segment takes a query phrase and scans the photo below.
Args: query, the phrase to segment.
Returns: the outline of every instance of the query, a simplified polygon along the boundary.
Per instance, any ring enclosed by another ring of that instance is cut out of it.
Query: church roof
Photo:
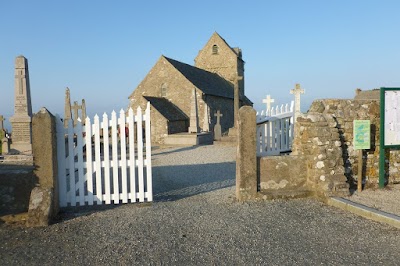
[[[147,101],[149,101],[152,106],[163,116],[169,121],[177,121],[188,120],[188,118],[178,107],[168,100],[164,98],[157,97],[143,96]]]
[[[234,97],[233,85],[217,74],[183,63],[164,56],[165,59],[172,65],[194,85],[204,93],[206,94],[233,99]],[[244,101],[251,103],[251,102],[246,96]]]

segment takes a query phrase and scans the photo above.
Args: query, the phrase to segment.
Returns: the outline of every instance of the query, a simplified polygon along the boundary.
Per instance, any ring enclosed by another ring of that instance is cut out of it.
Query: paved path
[[[64,220],[47,228],[31,229],[10,228],[0,224],[0,265],[57,265],[62,264],[113,265],[117,264],[148,265],[312,265],[320,264],[335,265],[399,265],[400,230],[389,226],[368,220],[311,199],[239,203],[234,201],[234,166],[233,159],[235,148],[228,147],[209,146],[176,150],[155,150],[154,163],[155,202],[151,204],[128,204],[101,211],[63,214]],[[199,166],[191,166],[191,161],[196,161]]]

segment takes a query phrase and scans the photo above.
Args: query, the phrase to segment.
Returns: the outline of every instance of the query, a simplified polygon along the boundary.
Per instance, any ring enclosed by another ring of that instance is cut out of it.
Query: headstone
[[[194,89],[191,101],[191,109],[190,120],[190,124],[188,132],[191,133],[199,133],[199,123],[198,119],[197,102],[196,89]]]
[[[68,127],[68,121],[72,119],[73,119],[73,124],[75,127],[79,118],[81,122],[82,120],[82,124],[84,125],[86,120],[86,106],[85,101],[86,100],[82,99],[82,104],[80,105],[79,106],[78,101],[74,101],[74,105],[71,106],[71,101],[70,92],[69,88],[66,88],[65,103],[64,125],[64,127]],[[81,111],[80,115],[79,111]]]
[[[65,105],[64,122],[64,127],[66,127],[68,126],[68,122],[72,117],[71,108],[70,91],[68,87],[66,88],[65,99]]]
[[[32,135],[31,122],[32,112],[28,66],[28,62],[26,58],[22,56],[18,56],[15,61],[15,86],[14,111],[14,115],[10,119],[12,126],[12,144],[11,149],[21,154],[32,155]]]
[[[5,120],[3,116],[4,115],[0,115],[0,130],[3,130],[4,128],[3,120],[4,121]]]
[[[267,117],[269,115],[271,115],[271,104],[274,103],[275,100],[270,97],[272,96],[268,95],[267,95],[265,99],[262,100],[262,102],[266,104],[266,113]]]
[[[220,117],[221,117],[224,115],[220,113],[220,110],[217,110],[217,113],[214,114],[215,117],[216,115],[217,121],[214,127],[214,140],[218,140],[217,141],[221,140],[222,136],[220,121]]]
[[[1,152],[4,156],[4,154],[8,154],[9,153],[9,149],[10,147],[8,138],[5,137],[1,139],[0,140],[2,144],[2,148]]]
[[[295,89],[291,89],[290,92],[292,94],[294,94],[295,98],[294,115],[294,119],[295,123],[297,121],[297,117],[301,114],[300,107],[300,94],[304,94],[305,92],[305,90],[303,89],[301,89],[300,84],[296,84]]]

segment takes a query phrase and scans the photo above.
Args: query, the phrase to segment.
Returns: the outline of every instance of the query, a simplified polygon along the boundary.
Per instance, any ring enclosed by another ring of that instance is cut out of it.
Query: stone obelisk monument
[[[196,89],[194,89],[191,101],[191,107],[190,120],[190,124],[188,132],[191,133],[200,133],[198,117],[197,102]]]
[[[28,62],[26,58],[21,55],[16,58],[15,63],[15,86],[14,91],[15,95],[14,102],[14,115],[10,119],[12,127],[12,144],[11,149],[21,154],[32,155],[32,130],[31,125],[32,111],[30,89],[28,66]]]

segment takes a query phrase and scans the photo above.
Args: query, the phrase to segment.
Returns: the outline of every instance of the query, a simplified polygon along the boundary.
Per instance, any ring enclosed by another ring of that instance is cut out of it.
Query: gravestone
[[[0,131],[4,130],[4,124],[3,123],[5,119],[4,119],[3,115],[0,115]]]
[[[32,111],[30,89],[29,75],[28,66],[28,62],[26,58],[21,55],[16,58],[15,63],[15,86],[14,90],[15,94],[14,103],[14,115],[10,119],[12,127],[12,144],[11,149],[15,152],[22,154],[31,155],[32,153],[32,132],[31,125]]]
[[[301,114],[300,107],[300,94],[304,94],[305,93],[304,89],[301,89],[300,84],[296,84],[295,89],[291,89],[290,92],[292,94],[294,94],[295,98],[294,115],[294,119],[295,123],[297,121],[297,117]]]
[[[65,99],[65,106],[64,123],[64,127],[68,127],[68,121],[72,119],[73,119],[73,125],[76,126],[78,119],[80,119],[82,123],[82,125],[85,125],[86,115],[86,106],[85,101],[86,100],[82,99],[82,103],[80,106],[77,101],[74,101],[74,105],[71,106],[70,91],[68,87],[66,88]],[[78,112],[81,111],[81,113]],[[73,114],[73,118],[72,117]]]
[[[224,115],[220,113],[220,110],[217,110],[217,113],[214,114],[215,117],[216,115],[217,121],[214,127],[214,140],[218,140],[217,141],[221,140],[222,136],[220,121],[220,117],[221,117]]]
[[[189,133],[199,133],[199,123],[198,119],[197,102],[196,89],[194,89],[193,92],[191,103],[190,123],[189,129]]]
[[[68,87],[66,88],[65,97],[65,104],[64,121],[64,126],[65,128],[68,127],[68,122],[72,117],[71,108],[70,91]]]
[[[270,97],[272,96],[268,95],[267,95],[265,99],[262,100],[262,102],[266,104],[266,114],[267,116],[271,115],[271,104],[274,103],[275,100]]]

